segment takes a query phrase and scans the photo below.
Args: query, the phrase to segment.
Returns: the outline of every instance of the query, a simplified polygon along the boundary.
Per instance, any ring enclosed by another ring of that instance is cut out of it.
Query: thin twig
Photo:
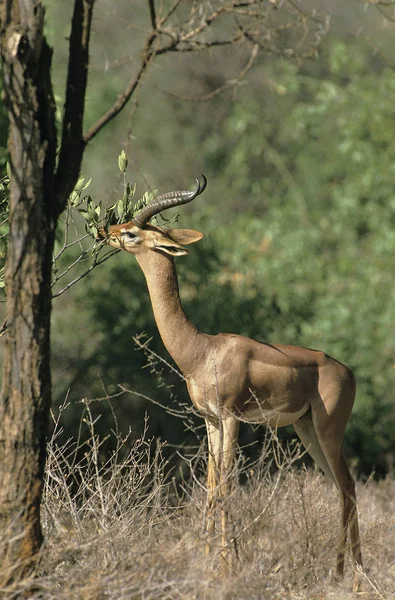
[[[109,252],[99,260],[94,261],[94,262],[88,269],[73,280],[58,292],[52,295],[53,299],[61,295],[70,288],[85,277],[95,268],[106,261],[121,250],[116,249],[110,252]]]
[[[86,144],[92,140],[103,128],[108,123],[120,113],[134,93],[139,85],[144,74],[150,64],[154,58],[156,53],[153,49],[154,42],[157,35],[156,30],[152,30],[147,37],[145,48],[140,66],[137,72],[124,91],[118,98],[114,104],[94,123],[83,136],[84,143]]]
[[[137,347],[145,352],[151,356],[155,357],[159,361],[161,362],[173,372],[181,379],[185,381],[185,378],[181,372],[172,364],[167,361],[150,348],[149,345],[151,339],[146,340],[145,342],[141,342],[140,339],[141,335],[139,336],[135,336],[132,338]]]

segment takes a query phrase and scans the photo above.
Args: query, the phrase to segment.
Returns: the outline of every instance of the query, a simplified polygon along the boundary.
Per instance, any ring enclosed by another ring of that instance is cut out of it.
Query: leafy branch
[[[115,203],[107,207],[103,207],[101,202],[96,203],[90,194],[84,194],[91,183],[91,179],[80,177],[68,199],[65,209],[61,215],[53,257],[52,276],[52,288],[58,286],[52,295],[53,299],[60,296],[119,251],[111,249],[96,241],[98,230],[101,226],[106,229],[111,225],[129,221],[144,206],[153,199],[158,191],[145,192],[139,200],[135,201],[136,185],[129,182],[126,175],[128,164],[128,158],[123,150],[118,157],[118,167],[123,177],[123,194]],[[7,252],[9,231],[8,223],[9,215],[9,200],[10,178],[8,174],[0,182],[0,288],[4,288],[4,264]],[[73,258],[65,264],[65,257],[74,252]],[[60,289],[58,284],[62,279],[67,281]],[[81,234],[81,217],[84,224],[84,232]],[[177,214],[172,220],[177,220]]]
[[[115,203],[107,207],[103,207],[101,202],[96,203],[90,194],[82,195],[89,186],[92,180],[85,181],[84,177],[80,178],[68,200],[66,208],[61,218],[63,225],[63,242],[61,247],[53,257],[53,287],[63,278],[69,276],[71,272],[77,269],[78,274],[60,289],[53,293],[53,298],[58,297],[84,278],[95,268],[116,254],[119,250],[109,249],[96,241],[99,228],[107,229],[111,225],[130,221],[137,212],[154,197],[157,191],[145,192],[139,200],[135,201],[136,185],[127,181],[126,173],[128,164],[128,159],[123,149],[118,158],[118,167],[123,176],[123,194]],[[72,262],[62,269],[57,266],[63,254],[74,246],[79,246],[79,254]],[[85,233],[81,235],[79,231],[79,223],[81,216],[84,222]],[[84,264],[88,265],[82,272],[78,270]]]

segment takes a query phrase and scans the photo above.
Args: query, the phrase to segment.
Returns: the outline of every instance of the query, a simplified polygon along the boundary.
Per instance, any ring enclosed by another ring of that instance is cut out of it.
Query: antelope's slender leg
[[[206,423],[208,446],[208,459],[207,482],[207,499],[205,521],[205,528],[207,539],[205,549],[207,555],[211,549],[212,539],[215,528],[215,510],[219,493],[220,470],[221,436],[219,428],[215,427],[210,421],[206,419]]]
[[[208,439],[208,449],[209,453],[208,460],[207,491],[208,492],[206,514],[206,522],[205,526],[207,537],[205,550],[208,554],[211,549],[212,539],[215,528],[215,521],[218,504],[220,505],[221,537],[222,556],[226,565],[229,563],[229,537],[228,528],[227,501],[229,489],[229,480],[231,473],[235,449],[237,441],[239,426],[239,421],[232,416],[220,420],[218,428],[206,419],[206,424]]]
[[[239,428],[239,421],[233,416],[229,416],[222,420],[222,437],[222,449],[220,465],[220,490],[221,512],[221,535],[222,555],[226,568],[231,569],[232,553],[230,546],[230,538],[228,520],[228,509],[227,504],[229,496],[230,481],[235,452],[235,448],[237,443]]]
[[[309,453],[320,467],[334,482],[340,493],[341,507],[341,528],[336,567],[337,577],[342,578],[344,571],[344,562],[347,534],[347,530],[350,529],[350,538],[353,563],[356,570],[353,585],[355,591],[358,587],[359,581],[357,568],[362,568],[362,561],[355,489],[355,484],[346,463],[342,449],[342,427],[339,427],[339,421],[335,419],[333,415],[326,414],[321,410],[318,416],[314,411],[303,416],[294,426],[296,432]]]
[[[336,486],[336,481],[333,475],[324,453],[320,445],[320,443],[314,428],[311,412],[310,411],[293,424],[294,428],[299,438],[310,455],[318,466]]]
[[[355,483],[353,478],[350,473],[344,457],[343,452],[341,452],[340,461],[340,471],[343,482],[342,491],[342,521],[344,536],[344,540],[338,556],[338,561],[342,561],[344,571],[344,556],[346,544],[346,536],[347,528],[349,528],[351,549],[354,570],[353,587],[353,591],[358,591],[360,584],[360,571],[363,569],[360,541],[359,528],[355,488]],[[343,575],[342,570],[338,574]]]

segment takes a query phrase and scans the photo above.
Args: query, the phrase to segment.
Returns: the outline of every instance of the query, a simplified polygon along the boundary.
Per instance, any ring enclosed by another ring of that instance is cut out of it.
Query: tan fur
[[[342,445],[346,424],[351,413],[355,394],[355,382],[353,374],[347,367],[320,351],[298,347],[261,343],[242,336],[230,334],[209,335],[199,332],[187,318],[181,305],[173,256],[187,254],[183,245],[198,241],[204,234],[191,230],[167,230],[150,225],[140,229],[132,222],[111,227],[108,234],[102,234],[110,245],[123,249],[134,254],[146,278],[156,322],[165,346],[185,376],[191,401],[206,420],[209,448],[208,481],[208,511],[207,532],[213,533],[215,501],[218,495],[226,497],[228,476],[232,465],[240,421],[267,423],[274,427],[293,424],[298,435],[308,451],[320,467],[333,481],[340,492],[342,511],[341,533],[337,561],[337,574],[343,575],[346,534],[349,527],[354,566],[362,568],[362,563],[354,482],[347,467],[343,454]],[[222,507],[222,540],[226,547],[226,515]],[[128,231],[137,237],[133,240],[127,239]]]

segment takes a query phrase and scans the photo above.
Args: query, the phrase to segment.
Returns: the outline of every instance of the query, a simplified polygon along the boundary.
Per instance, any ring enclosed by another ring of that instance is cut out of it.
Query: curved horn
[[[143,208],[137,214],[133,219],[134,224],[139,228],[143,228],[153,216],[164,210],[187,203],[203,192],[207,184],[207,178],[202,174],[202,183],[196,178],[196,188],[192,191],[173,191],[158,196]]]

